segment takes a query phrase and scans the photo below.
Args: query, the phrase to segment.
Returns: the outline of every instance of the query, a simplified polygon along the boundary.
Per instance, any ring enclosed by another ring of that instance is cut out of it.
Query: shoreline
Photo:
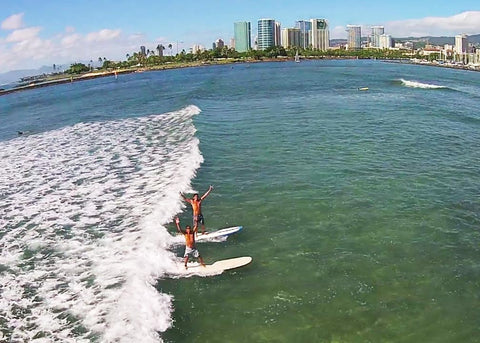
[[[123,69],[111,71],[91,72],[84,74],[38,82],[34,81],[28,85],[20,86],[8,89],[0,89],[0,96],[22,91],[61,84],[89,80],[96,78],[115,76],[122,74],[138,73],[143,72],[187,68],[206,66],[243,63],[282,62],[294,61],[294,58],[269,58],[269,59],[241,61],[235,60],[207,61],[182,63],[173,63],[160,66]],[[458,65],[434,62],[422,61],[417,61],[410,59],[379,59],[378,61],[390,63],[410,64],[417,65],[472,71],[480,72],[480,66]],[[348,60],[354,58],[315,58],[303,57],[302,60],[333,59],[343,59]]]
[[[430,62],[426,61],[417,61],[409,59],[404,59],[400,60],[382,60],[382,61],[390,63],[409,64],[427,66],[444,68],[451,69],[455,69],[469,71],[479,72],[480,70],[480,66],[466,65],[458,65],[447,63]]]
[[[230,64],[239,63],[250,63],[254,61],[245,62],[233,61],[207,62],[203,61],[201,62],[175,63],[151,67],[139,67],[107,71],[91,72],[79,75],[73,75],[44,81],[36,82],[34,81],[27,85],[20,86],[7,89],[0,90],[0,96],[16,92],[62,84],[89,80],[97,78],[114,76],[122,74],[140,73],[143,72],[187,68],[212,65]]]

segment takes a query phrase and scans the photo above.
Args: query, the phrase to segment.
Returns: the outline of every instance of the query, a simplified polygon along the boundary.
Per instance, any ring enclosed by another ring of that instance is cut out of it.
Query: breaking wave
[[[0,326],[3,337],[12,341],[65,342],[88,342],[94,340],[102,342],[158,342],[160,334],[171,326],[172,299],[170,295],[158,292],[154,287],[155,281],[176,264],[176,257],[168,248],[173,241],[165,226],[183,207],[178,192],[190,191],[190,183],[203,160],[192,119],[201,110],[194,105],[178,111],[138,118],[107,122],[83,123],[57,130],[0,143],[0,292]]]
[[[404,86],[413,88],[432,89],[445,89],[449,87],[444,86],[426,83],[424,83],[416,81],[412,81],[401,79],[399,80]]]

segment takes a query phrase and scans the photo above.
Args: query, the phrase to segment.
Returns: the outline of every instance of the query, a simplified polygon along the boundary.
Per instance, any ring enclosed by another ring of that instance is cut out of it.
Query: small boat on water
[[[295,62],[298,63],[300,62],[300,59],[298,53],[298,49],[296,52],[295,58]]]
[[[360,91],[366,91],[370,88],[366,87],[362,87],[357,89]]]

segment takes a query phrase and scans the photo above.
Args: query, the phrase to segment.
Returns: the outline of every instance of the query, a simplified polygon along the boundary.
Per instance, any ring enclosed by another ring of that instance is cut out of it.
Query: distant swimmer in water
[[[192,207],[193,217],[193,224],[201,224],[202,226],[202,234],[205,234],[205,223],[201,208],[202,201],[208,196],[213,189],[213,186],[210,185],[209,188],[202,197],[199,197],[199,194],[194,194],[192,198],[191,199],[187,198],[182,194],[180,194],[185,201],[189,203]]]
[[[195,240],[195,235],[198,229],[198,223],[195,223],[193,229],[187,224],[183,232],[180,226],[180,221],[178,217],[176,217],[175,220],[176,227],[178,232],[184,235],[185,239],[185,245],[184,260],[185,268],[188,269],[187,264],[189,257],[196,258],[198,259],[202,266],[205,266],[203,259],[200,255],[199,251],[196,249]]]
[[[17,131],[18,136],[19,135],[22,135],[31,134],[31,131]]]

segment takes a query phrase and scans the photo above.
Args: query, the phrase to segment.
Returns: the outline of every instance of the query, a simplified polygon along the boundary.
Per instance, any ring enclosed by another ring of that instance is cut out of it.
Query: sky
[[[381,1],[341,0],[322,2],[316,0],[276,1],[266,0],[94,0],[0,0],[0,73],[22,69],[34,69],[55,64],[67,68],[74,62],[92,61],[97,65],[99,57],[111,60],[126,60],[126,54],[137,52],[142,45],[153,51],[159,43],[165,46],[172,44],[172,49],[165,49],[165,54],[173,54],[184,49],[188,51],[195,43],[210,49],[214,41],[221,38],[228,46],[233,35],[233,23],[239,21],[251,21],[252,34],[256,35],[257,19],[268,18],[281,22],[281,28],[294,27],[295,21],[316,18],[327,19],[330,29],[330,38],[346,38],[346,24],[362,25],[362,36],[367,35],[369,26],[383,25],[386,33],[393,37],[452,36],[462,33],[480,34],[480,5],[479,1],[459,0],[454,1],[426,0]]]

